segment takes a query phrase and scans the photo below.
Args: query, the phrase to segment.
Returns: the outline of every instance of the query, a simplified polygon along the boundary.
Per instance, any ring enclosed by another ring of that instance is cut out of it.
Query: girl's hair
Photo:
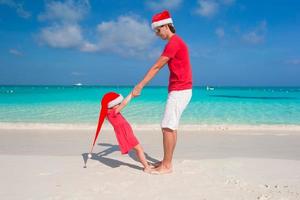
[[[171,32],[174,33],[176,32],[175,28],[173,24],[167,24]]]

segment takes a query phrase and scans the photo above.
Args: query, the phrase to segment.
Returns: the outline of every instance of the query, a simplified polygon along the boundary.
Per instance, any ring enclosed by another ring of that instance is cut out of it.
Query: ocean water
[[[220,124],[239,125],[300,125],[300,88],[277,88],[223,87],[210,88],[198,87],[194,87],[192,100],[182,116],[181,124],[194,125],[216,125]],[[131,91],[132,87],[71,86],[0,86],[0,123],[13,123],[17,122],[26,123],[51,123],[74,124],[87,124],[91,125],[97,123],[101,98],[106,92],[113,91],[120,93],[125,96]],[[132,100],[122,112],[129,122],[133,124],[159,124],[162,117],[167,96],[167,87],[145,87],[141,96]]]

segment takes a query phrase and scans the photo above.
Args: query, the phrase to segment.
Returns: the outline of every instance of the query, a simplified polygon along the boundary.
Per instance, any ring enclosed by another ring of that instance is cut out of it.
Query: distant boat
[[[75,84],[73,85],[75,86],[82,86],[82,83],[77,83]]]
[[[214,88],[212,87],[207,86],[206,89],[207,90],[214,90]]]

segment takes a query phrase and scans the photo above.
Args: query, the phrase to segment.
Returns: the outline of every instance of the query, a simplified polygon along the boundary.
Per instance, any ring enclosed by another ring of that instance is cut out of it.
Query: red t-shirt
[[[169,84],[168,89],[169,91],[191,89],[192,87],[192,73],[187,44],[186,46],[184,42],[179,36],[175,35],[174,34],[166,45],[163,52],[160,56],[165,56],[170,58],[168,62],[169,72],[170,70]]]

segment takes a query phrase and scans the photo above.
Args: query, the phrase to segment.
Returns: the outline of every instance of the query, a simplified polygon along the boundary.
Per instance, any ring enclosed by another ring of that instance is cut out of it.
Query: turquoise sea
[[[217,87],[213,88],[199,87],[194,87],[192,100],[182,117],[181,124],[206,125],[231,124],[259,125],[263,124],[272,125],[300,125],[300,88],[260,87]],[[120,93],[125,96],[131,91],[132,87],[70,86],[0,86],[0,123],[13,123],[17,122],[26,123],[52,123],[75,124],[96,124],[97,122],[100,105],[100,101],[103,94],[110,91],[114,91]],[[167,87],[146,87],[143,91],[141,96],[133,99],[130,103],[123,111],[123,115],[133,124],[159,124],[162,117],[167,96]]]

